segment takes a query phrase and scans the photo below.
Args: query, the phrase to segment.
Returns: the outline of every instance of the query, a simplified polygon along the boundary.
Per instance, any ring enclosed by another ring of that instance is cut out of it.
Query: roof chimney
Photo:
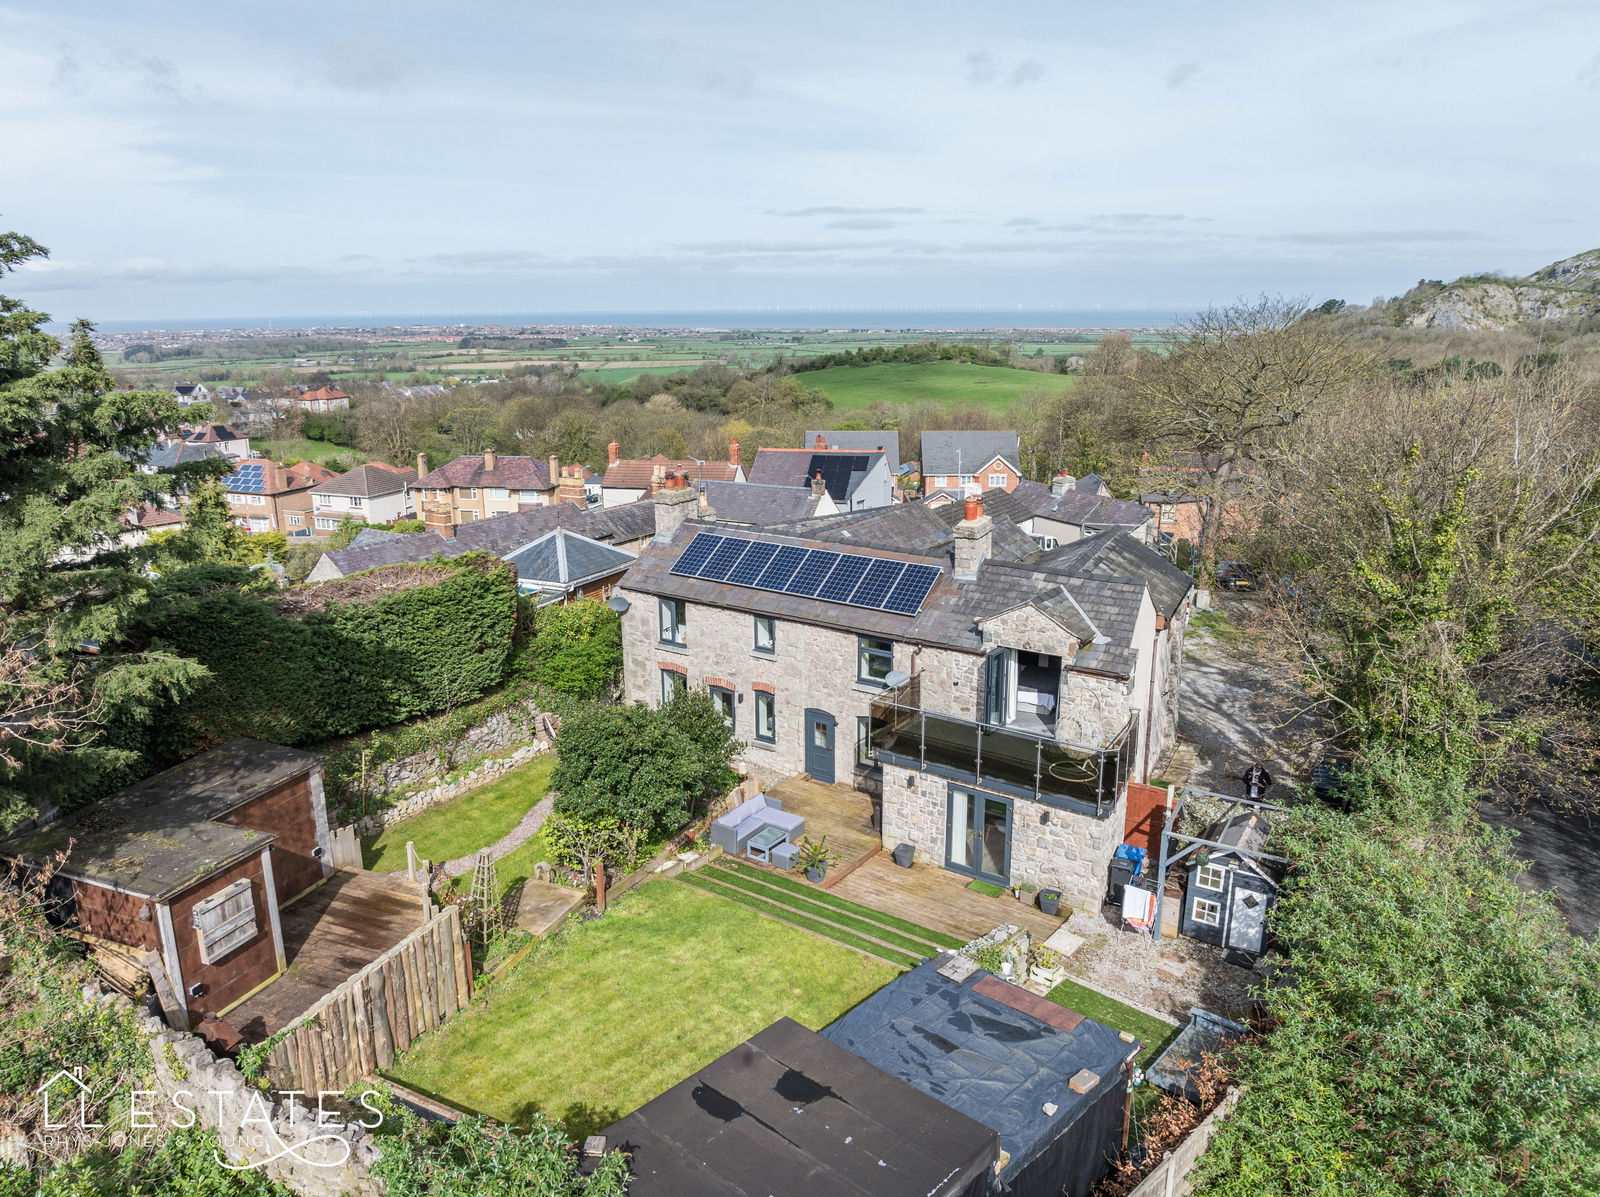
[[[548,458],[548,473],[549,483],[551,487],[555,487],[558,483],[560,475],[560,466],[558,457],[553,455]]]
[[[1075,489],[1077,478],[1063,469],[1052,481],[1051,490],[1053,497],[1059,497]]]
[[[497,466],[497,456],[496,451],[492,449],[487,449],[483,454],[483,469],[485,473],[490,473],[494,472]]]
[[[825,449],[826,447],[825,437],[820,433],[815,437],[814,446],[815,449]]]
[[[669,541],[692,513],[697,499],[696,491],[689,487],[686,475],[678,470],[667,476],[654,498],[655,541],[659,543]]]
[[[827,493],[826,485],[820,470],[811,481],[810,484],[813,494],[820,496]]]
[[[703,481],[698,491],[698,511],[695,517],[702,521],[715,521],[717,512],[710,505],[708,492]]]
[[[620,458],[620,445],[614,437],[607,445],[608,464],[616,464]]]
[[[417,475],[419,479],[429,472],[426,454],[422,452],[418,452],[416,456],[416,465]]]
[[[957,580],[970,580],[975,578],[982,563],[992,555],[993,519],[984,513],[984,505],[981,496],[966,499],[963,520],[954,527],[954,573]]]
[[[728,451],[728,461],[730,465],[736,468],[740,466],[740,445],[737,439],[732,439],[729,444]]]

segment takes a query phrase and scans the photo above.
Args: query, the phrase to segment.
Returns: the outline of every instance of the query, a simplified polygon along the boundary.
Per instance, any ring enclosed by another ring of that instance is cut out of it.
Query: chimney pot
[[[620,447],[615,437],[607,444],[608,464],[615,464],[620,458]]]
[[[979,518],[983,515],[983,501],[980,495],[966,498],[964,509],[964,519],[970,522]]]
[[[731,439],[728,450],[728,460],[730,465],[736,468],[740,466],[740,445],[738,439]]]
[[[826,447],[825,439],[820,433],[815,437],[814,448],[819,449],[825,449]]]
[[[419,479],[429,472],[427,458],[424,453],[418,452],[416,456],[416,464],[417,474]]]

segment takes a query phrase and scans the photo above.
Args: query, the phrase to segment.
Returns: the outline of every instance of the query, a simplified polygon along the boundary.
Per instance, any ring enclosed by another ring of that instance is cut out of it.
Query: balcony
[[[1136,735],[1133,715],[1107,743],[1095,747],[1071,744],[1019,728],[992,725],[926,711],[921,704],[919,676],[889,691],[872,703],[870,733],[874,755],[883,765],[916,769],[1006,795],[1031,799],[1053,807],[1099,817],[1109,812],[1124,788],[1134,753]]]

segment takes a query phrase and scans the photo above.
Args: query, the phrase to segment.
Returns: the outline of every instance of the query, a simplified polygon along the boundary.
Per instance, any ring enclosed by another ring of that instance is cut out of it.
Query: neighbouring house
[[[1095,475],[1080,480],[1066,474],[1058,475],[1049,487],[1029,481],[1019,482],[1009,493],[995,489],[983,492],[987,511],[1010,519],[1048,550],[1111,529],[1124,531],[1147,543],[1154,543],[1152,513],[1140,503],[1114,499]],[[946,499],[950,511],[960,508],[958,500]]]
[[[1272,830],[1264,811],[1241,804],[1203,834],[1209,843],[1193,855],[1185,883],[1181,925],[1182,934],[1223,947],[1259,954],[1266,946],[1268,913],[1276,899],[1284,873],[1282,863],[1268,858],[1268,841]]]
[[[196,426],[180,428],[177,440],[187,446],[215,445],[221,455],[235,459],[244,459],[250,457],[250,438],[227,424],[211,422]]]
[[[901,471],[898,431],[892,430],[809,430],[804,433],[803,445],[819,446],[832,450],[842,450],[856,452],[872,452],[880,450],[885,453],[891,475],[898,477]]]
[[[292,537],[312,537],[312,488],[338,477],[334,471],[310,462],[283,465],[267,459],[251,458],[236,463],[232,472],[220,481],[229,510],[238,525],[252,532],[283,532]]]
[[[0,857],[31,871],[65,856],[48,885],[48,918],[92,943],[100,939],[147,956],[168,981],[169,1019],[191,1027],[224,1011],[283,971],[286,965],[279,909],[331,874],[330,843],[320,756],[242,737],[201,754],[70,815],[0,843]]]
[[[181,439],[159,441],[138,461],[139,467],[145,473],[156,473],[163,470],[169,470],[183,464],[219,458],[224,456],[221,446],[214,443],[193,444]]]
[[[208,402],[214,393],[203,384],[188,382],[178,382],[173,385],[173,391],[178,401],[181,406],[190,406],[197,403]]]
[[[1177,683],[1192,580],[1135,537],[1114,528],[1047,551],[1009,519],[990,516],[979,498],[966,501],[959,515],[918,502],[764,528],[740,528],[700,520],[696,490],[679,478],[655,497],[656,533],[622,581],[626,698],[655,704],[684,687],[706,688],[733,714],[735,735],[749,744],[742,763],[765,784],[803,772],[822,783],[843,782],[880,797],[883,845],[912,844],[919,859],[995,883],[1055,886],[1080,909],[1099,910],[1112,851],[1123,840],[1127,782],[1145,780],[1175,737]]]
[[[914,1194],[918,1197],[989,1197],[1000,1156],[999,1136],[986,1125],[785,1017],[604,1130],[606,1149],[624,1151],[630,1162],[629,1197],[831,1197]]]
[[[564,502],[461,525],[450,525],[413,534],[381,533],[382,540],[371,537],[346,549],[323,553],[307,581],[324,581],[384,565],[427,561],[437,557],[449,558],[480,550],[500,557],[517,550],[556,528],[566,528],[613,548],[634,552],[653,534],[655,522],[651,504],[639,503],[610,508],[584,508]],[[357,536],[367,538],[369,530]]]
[[[928,431],[921,434],[920,453],[920,472],[923,497],[940,492],[959,498],[995,489],[1012,491],[1021,480],[1019,438],[1015,431]]]
[[[1138,1040],[974,967],[964,957],[947,955],[925,962],[890,982],[820,1032],[822,1037],[999,1135],[1000,1155],[992,1192],[1010,1197],[1086,1197],[1121,1156],[1132,1097],[1131,1076],[1140,1047]]]
[[[702,499],[701,519],[714,518],[723,523],[753,526],[764,526],[836,514],[840,509],[824,487],[814,480],[810,485],[792,486],[769,485],[752,482],[726,482],[702,481],[694,484]]]
[[[120,519],[122,531],[118,539],[120,545],[136,546],[147,542],[151,533],[182,530],[185,522],[181,510],[171,509],[146,502],[137,508],[132,508]]]
[[[565,528],[559,527],[501,557],[516,569],[520,592],[537,597],[540,605],[569,602],[576,598],[609,598],[622,575],[635,559],[635,554],[589,538]]]
[[[658,454],[647,458],[625,459],[620,456],[620,444],[614,440],[607,445],[608,463],[601,483],[602,503],[607,506],[621,505],[652,496],[659,490],[668,474],[683,474],[692,482],[745,482],[746,475],[740,460],[740,446],[737,440],[730,442],[727,461],[677,460]]]
[[[820,483],[839,510],[858,510],[888,506],[894,502],[894,479],[885,450],[879,449],[870,451],[836,450],[823,447],[820,435],[813,447],[801,449],[758,448],[749,476],[753,483],[783,486],[800,486]]]
[[[350,396],[338,388],[327,386],[311,389],[297,389],[291,392],[290,397],[295,405],[307,412],[323,412],[349,410]]]
[[[429,528],[448,536],[445,529],[516,512],[524,508],[561,502],[586,503],[585,482],[589,472],[581,466],[562,467],[556,458],[542,459],[525,456],[506,456],[489,449],[480,455],[462,455],[438,469],[428,470],[425,456],[418,454],[417,479],[412,483],[417,510]]]
[[[319,533],[333,531],[346,518],[372,523],[390,523],[396,520],[414,518],[415,511],[412,496],[412,484],[417,477],[416,472],[373,461],[318,484],[311,490],[314,530]]]

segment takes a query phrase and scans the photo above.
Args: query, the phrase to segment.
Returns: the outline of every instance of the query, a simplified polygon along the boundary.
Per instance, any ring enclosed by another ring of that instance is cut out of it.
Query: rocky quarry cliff
[[[1600,317],[1600,248],[1563,259],[1520,279],[1490,275],[1470,276],[1447,283],[1424,283],[1394,302],[1398,322],[1409,326],[1459,330],[1504,330],[1539,322]]]

